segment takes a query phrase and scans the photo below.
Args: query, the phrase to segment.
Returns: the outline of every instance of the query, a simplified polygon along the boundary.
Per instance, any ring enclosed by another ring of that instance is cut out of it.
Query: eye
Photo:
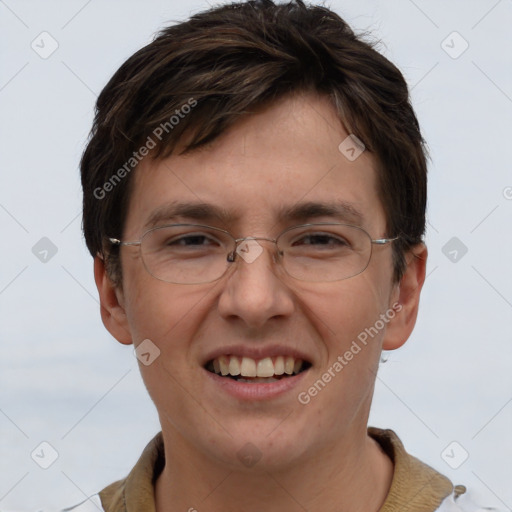
[[[349,246],[348,242],[344,239],[327,233],[310,233],[303,236],[299,239],[291,244],[292,246],[303,245],[334,246]]]
[[[188,234],[177,236],[167,239],[163,244],[170,247],[208,247],[214,245],[219,245],[219,241],[211,236],[203,234],[197,234]]]

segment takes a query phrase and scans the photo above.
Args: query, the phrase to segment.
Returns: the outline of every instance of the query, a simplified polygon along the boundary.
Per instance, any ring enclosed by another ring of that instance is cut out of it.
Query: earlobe
[[[120,343],[129,345],[133,343],[123,302],[123,293],[121,289],[113,284],[106,272],[103,258],[98,254],[94,259],[94,275],[96,284],[99,294],[101,310],[101,316],[103,323],[112,336],[117,339]]]
[[[393,301],[394,309],[396,314],[387,327],[382,347],[385,350],[393,350],[402,346],[408,339],[415,325],[417,317],[421,290],[425,280],[426,268],[426,264],[428,252],[425,245],[422,243],[413,247],[406,255],[407,266],[400,282],[395,288],[393,296],[395,300]]]

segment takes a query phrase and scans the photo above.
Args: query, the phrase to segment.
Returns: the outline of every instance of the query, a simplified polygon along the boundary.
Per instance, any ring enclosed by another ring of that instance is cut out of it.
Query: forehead
[[[382,230],[385,224],[384,212],[377,193],[376,164],[374,157],[366,151],[351,160],[342,150],[352,141],[327,98],[308,95],[297,95],[282,100],[240,121],[207,146],[184,155],[172,155],[164,159],[154,160],[146,157],[136,168],[126,222],[125,236],[139,236],[143,230],[161,223],[194,220],[218,224],[231,229],[239,227],[264,232],[272,227],[278,229],[290,223],[318,219],[356,224],[371,230]]]

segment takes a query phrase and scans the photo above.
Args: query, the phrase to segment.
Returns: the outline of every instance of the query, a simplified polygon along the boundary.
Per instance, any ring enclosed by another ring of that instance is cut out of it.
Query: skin
[[[159,413],[168,463],[156,482],[156,511],[200,510],[245,511],[377,511],[385,500],[393,473],[392,462],[365,432],[381,350],[397,349],[407,340],[415,324],[421,288],[425,277],[426,249],[422,243],[407,255],[408,266],[401,283],[392,283],[392,246],[375,247],[366,271],[347,280],[327,283],[306,283],[291,279],[272,260],[272,245],[263,242],[264,252],[251,264],[240,259],[219,281],[198,285],[169,284],[155,279],[144,269],[137,247],[122,247],[123,288],[113,286],[99,257],[95,258],[95,277],[101,301],[102,319],[107,329],[120,343],[137,345],[148,337],[162,352],[150,366],[139,365],[145,383]],[[145,222],[155,209],[172,201],[201,201],[222,206],[234,215],[227,224],[213,223],[238,237],[249,236],[275,237],[288,226],[276,218],[277,208],[303,201],[345,200],[364,214],[363,226],[373,238],[395,235],[385,231],[385,215],[376,188],[376,159],[367,151],[351,163],[337,148],[348,135],[326,98],[309,95],[290,96],[244,119],[204,149],[183,156],[173,155],[163,160],[145,159],[138,167],[122,240],[140,240]],[[299,348],[307,354],[312,365],[299,388],[273,399],[256,403],[241,402],[213,386],[201,366],[208,351],[230,344],[267,346],[276,343]],[[370,326],[397,302],[403,308],[307,406],[297,401],[297,393],[311,387],[364,329]],[[250,469],[243,465],[236,454],[250,441],[262,456]],[[323,216],[307,222],[338,221]]]

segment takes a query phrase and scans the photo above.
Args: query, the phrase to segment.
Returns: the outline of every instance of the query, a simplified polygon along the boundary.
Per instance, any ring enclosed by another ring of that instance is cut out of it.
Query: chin
[[[248,426],[239,425],[232,437],[224,436],[222,440],[217,440],[214,446],[218,449],[212,454],[214,458],[228,466],[230,470],[259,472],[260,471],[277,471],[285,469],[296,464],[298,459],[304,454],[306,445],[305,439],[296,431],[276,428],[283,421],[272,418],[271,420],[252,422]],[[209,444],[207,449],[211,451],[213,444]]]

